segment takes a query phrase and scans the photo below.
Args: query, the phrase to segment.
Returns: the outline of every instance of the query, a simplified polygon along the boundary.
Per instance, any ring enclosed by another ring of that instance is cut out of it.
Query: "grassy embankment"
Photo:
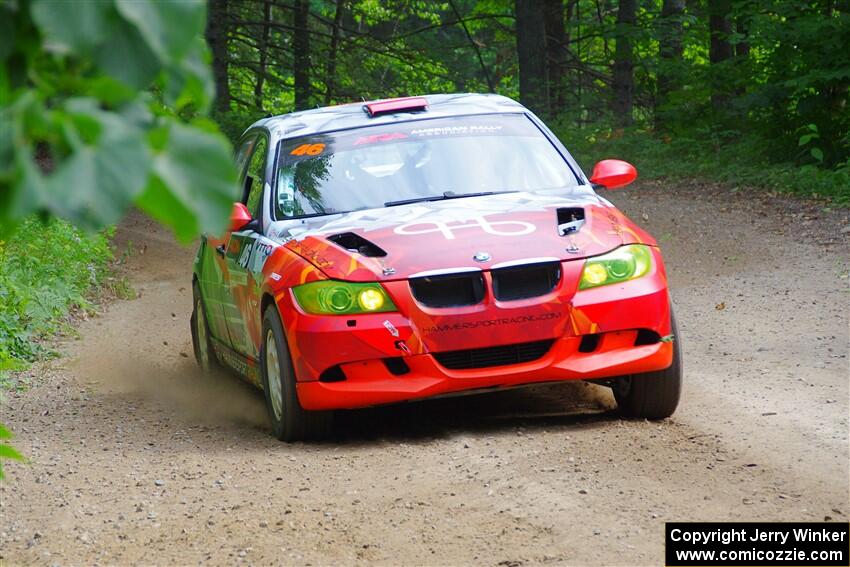
[[[18,370],[39,359],[54,354],[46,340],[59,333],[69,333],[68,317],[71,312],[92,312],[94,293],[108,282],[113,255],[109,243],[112,230],[87,235],[63,221],[41,222],[31,218],[22,224],[4,241],[0,239],[0,388],[18,388],[26,386],[15,379],[11,371]],[[120,296],[129,293],[125,279],[111,285]]]

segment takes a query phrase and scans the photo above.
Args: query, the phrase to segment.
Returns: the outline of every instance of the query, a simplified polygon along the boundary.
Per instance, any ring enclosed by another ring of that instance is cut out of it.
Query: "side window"
[[[254,136],[243,141],[239,147],[236,153],[235,159],[237,171],[238,171],[241,179],[243,174],[244,174],[246,163],[252,151],[257,138]]]
[[[253,153],[250,160],[245,181],[247,192],[247,198],[245,202],[248,209],[255,218],[259,217],[261,212],[260,207],[263,191],[267,142],[265,137],[259,136],[256,141]]]

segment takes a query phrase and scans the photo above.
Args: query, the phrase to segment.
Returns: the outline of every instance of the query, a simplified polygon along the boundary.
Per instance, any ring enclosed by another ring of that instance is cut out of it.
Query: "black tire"
[[[620,377],[612,389],[621,413],[629,417],[655,420],[667,418],[675,412],[681,396],[683,366],[681,352],[681,340],[678,330],[675,317],[671,311],[671,330],[673,337],[673,361],[670,367],[664,370],[641,374]]]
[[[190,319],[191,333],[195,358],[200,368],[206,374],[212,373],[220,368],[220,364],[217,358],[213,345],[203,301],[197,281],[193,282],[193,311]]]
[[[297,398],[295,374],[280,318],[275,306],[269,306],[263,316],[263,337],[260,355],[260,363],[266,402],[273,435],[281,441],[290,442],[306,440],[318,440],[326,437],[331,431],[333,413],[326,411],[307,411],[302,408]],[[277,372],[272,371],[276,364]],[[278,381],[277,388],[273,382]]]

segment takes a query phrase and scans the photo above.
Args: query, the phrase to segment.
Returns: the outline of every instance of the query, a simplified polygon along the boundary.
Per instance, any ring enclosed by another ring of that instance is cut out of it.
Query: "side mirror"
[[[594,167],[590,180],[595,185],[600,185],[609,190],[624,187],[634,181],[637,177],[637,171],[635,167],[629,163],[624,161],[612,159],[599,161]]]
[[[252,217],[248,209],[245,204],[237,202],[238,203],[234,203],[230,218],[230,226],[229,228],[232,233],[243,229],[252,221]]]

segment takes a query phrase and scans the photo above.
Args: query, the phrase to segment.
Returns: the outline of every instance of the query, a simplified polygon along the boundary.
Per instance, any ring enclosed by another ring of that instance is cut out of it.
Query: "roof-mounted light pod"
[[[375,117],[384,114],[389,114],[399,112],[411,112],[422,111],[427,108],[427,100],[423,97],[404,97],[368,103],[364,105],[364,109],[370,117]]]

